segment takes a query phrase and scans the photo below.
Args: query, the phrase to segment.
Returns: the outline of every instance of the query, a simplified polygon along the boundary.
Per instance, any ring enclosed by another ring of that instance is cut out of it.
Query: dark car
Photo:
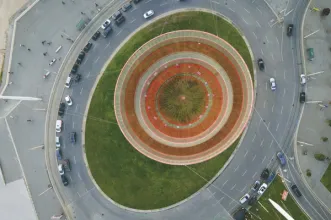
[[[266,182],[268,184],[272,182],[276,175],[276,173],[274,172],[272,172],[267,179]]]
[[[116,20],[117,19],[122,16],[122,13],[119,11],[115,12],[112,16],[112,19]]]
[[[262,171],[261,176],[261,178],[265,180],[268,178],[270,173],[268,169],[266,168]]]
[[[76,61],[76,64],[81,64],[85,56],[85,52],[82,51],[82,53],[81,51]]]
[[[252,190],[257,191],[258,190],[260,185],[260,181],[256,180],[258,181],[255,181],[254,185],[252,186]]]
[[[292,36],[293,32],[294,26],[293,24],[289,24],[287,28],[287,36],[290,36],[288,37]]]
[[[265,67],[264,62],[260,57],[257,62],[258,64],[259,69],[262,71],[264,71]]]
[[[60,103],[58,114],[58,115],[62,117],[64,115],[65,109],[65,103]]]
[[[64,186],[67,186],[69,184],[68,179],[64,176],[66,175],[61,175],[61,179]]]
[[[122,10],[125,12],[129,10],[131,7],[132,9],[132,4],[129,2],[127,3],[122,6]]]
[[[247,211],[246,209],[241,207],[240,209],[239,207],[238,211],[237,209],[233,215],[233,218],[236,220],[244,220],[246,219],[246,215]]]
[[[278,160],[279,160],[281,165],[284,166],[286,165],[286,160],[285,156],[282,152],[278,152],[277,155]]]
[[[71,132],[70,135],[70,139],[71,143],[75,143],[76,141],[76,132]]]
[[[73,81],[77,83],[78,82],[81,80],[81,75],[79,74],[71,74],[70,76]]]
[[[73,66],[72,70],[71,71],[72,74],[78,73],[77,72],[79,66],[76,62]]]
[[[142,0],[134,0],[132,1],[136,4],[140,2]]]
[[[66,159],[62,161],[63,167],[64,165],[65,172],[70,172],[71,170],[70,162],[69,159]]]
[[[92,43],[90,42],[89,41],[85,47],[84,47],[83,51],[86,53],[89,51],[92,46]]]
[[[57,160],[60,160],[58,161],[62,160],[62,153],[60,148],[57,148],[56,151]]]
[[[110,33],[111,33],[113,29],[111,28],[113,27],[109,26],[103,31],[102,35],[104,35],[102,36],[106,38],[109,34]]]
[[[257,201],[257,196],[252,196],[248,201],[248,205],[253,206]]]
[[[300,103],[304,103],[306,99],[306,95],[305,92],[301,92],[300,95]]]
[[[291,186],[291,188],[296,196],[299,197],[303,196],[302,195],[297,186],[295,184]]]
[[[116,25],[118,26],[125,21],[125,17],[123,16],[121,16],[115,20]]]
[[[93,40],[95,41],[99,38],[101,34],[100,31],[97,31],[92,37]]]

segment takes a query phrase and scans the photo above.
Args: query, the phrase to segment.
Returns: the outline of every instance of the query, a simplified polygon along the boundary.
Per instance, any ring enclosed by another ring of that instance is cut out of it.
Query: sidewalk
[[[287,10],[286,10],[290,0],[264,0],[265,2],[269,7],[277,18],[280,19],[283,17]]]
[[[298,160],[303,176],[317,197],[330,209],[331,205],[331,194],[320,181],[329,164],[326,162],[317,161],[314,157],[314,153],[321,153],[331,158],[330,139],[331,141],[331,128],[325,120],[331,119],[331,107],[329,103],[331,100],[331,79],[330,75],[331,67],[330,57],[331,37],[330,33],[331,23],[331,15],[323,18],[320,16],[320,12],[311,11],[309,10],[305,18],[304,25],[303,36],[307,38],[304,39],[304,52],[308,48],[313,48],[315,53],[315,59],[311,61],[306,60],[306,75],[312,74],[307,83],[306,98],[306,102],[299,128],[297,140]],[[317,7],[322,9],[326,7],[330,7],[330,0],[314,0],[309,8]],[[329,142],[323,142],[320,137],[329,137]],[[312,175],[309,178],[306,174],[307,169],[311,170]],[[321,107],[321,104],[330,106],[326,108]],[[316,33],[306,37],[306,36],[316,31]],[[302,154],[307,150],[307,155]]]

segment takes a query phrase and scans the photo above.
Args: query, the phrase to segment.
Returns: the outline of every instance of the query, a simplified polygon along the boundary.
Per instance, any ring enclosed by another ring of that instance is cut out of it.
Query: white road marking
[[[80,96],[82,94],[83,88],[83,86],[80,91]]]
[[[75,124],[75,123],[73,122],[72,127],[74,130]]]
[[[28,150],[33,150],[38,149],[44,147],[44,145],[40,145],[40,146],[33,147]]]
[[[77,173],[78,176],[81,181],[82,179],[80,175],[80,173]]]
[[[230,190],[233,190],[235,188],[236,184],[234,184]]]
[[[254,136],[252,140],[253,143],[256,137],[256,134],[254,134]]]
[[[245,170],[245,172],[241,175],[244,176],[246,174],[247,170]]]
[[[264,102],[264,105],[263,105],[265,109],[266,103],[266,99]]]
[[[270,163],[273,161],[274,156],[273,155],[266,167],[269,167]]]
[[[72,183],[73,180],[70,174],[68,174],[70,180]]]
[[[268,89],[268,82],[266,82],[266,92]]]
[[[261,51],[262,55],[264,54],[262,49],[261,47]]]
[[[296,141],[301,144],[305,144],[309,146],[314,146],[314,145],[304,142],[300,141]]]
[[[234,10],[228,7],[229,10],[233,12],[236,12]]]
[[[135,8],[130,11],[132,12],[134,11],[138,9],[136,8]]]
[[[273,143],[273,140],[272,140],[269,146],[270,149]]]
[[[105,50],[109,47],[111,42],[110,42],[107,44],[106,45],[104,49]]]
[[[269,130],[270,123],[271,122],[268,122],[267,127]]]
[[[245,11],[250,14],[250,13],[245,7],[244,9]]]
[[[248,152],[247,150],[244,156],[245,158]]]
[[[279,41],[277,37],[276,38],[277,43],[279,46]]]
[[[252,32],[256,39],[257,39],[257,34],[256,36],[255,32]]]
[[[265,155],[262,161],[262,165],[264,161],[265,161],[266,157]]]
[[[163,6],[169,3],[166,2],[161,4],[159,5],[161,6]]]
[[[274,59],[273,53],[272,52],[271,55],[273,61]]]
[[[248,24],[246,20],[242,17],[242,20],[247,24]]]
[[[284,91],[283,96],[284,97],[286,93],[286,89],[284,87]]]
[[[256,171],[252,177],[253,180],[255,176],[256,176],[257,172]]]
[[[286,78],[286,70],[284,70],[284,81]]]
[[[252,160],[253,162],[255,160],[256,156],[255,154]]]
[[[39,196],[43,195],[45,193],[54,187],[50,187],[48,188],[44,191],[37,196]]]
[[[257,10],[262,14],[262,12],[257,6]]]
[[[36,108],[31,110],[40,111],[46,111],[46,109],[42,109]]]
[[[153,0],[148,0],[144,2],[146,3],[146,4],[152,1]]]
[[[278,122],[276,129],[277,132],[278,130],[279,124]]]
[[[272,113],[274,109],[274,104],[272,107]]]
[[[88,59],[88,57],[84,60],[83,65],[85,65]]]
[[[274,71],[274,76],[278,75],[277,74],[277,71],[275,69]]]
[[[260,23],[257,21],[256,22],[259,27],[261,27]]]
[[[236,2],[236,0],[233,0],[231,1]]]
[[[243,192],[246,188],[247,186],[246,186],[240,191]]]
[[[260,146],[262,146],[264,142],[264,140],[263,138],[260,144]]]
[[[76,113],[78,109],[78,105],[76,105],[75,110]]]
[[[128,23],[132,23],[137,20],[135,19],[134,19]]]
[[[239,165],[235,168],[234,172],[236,172],[239,167]]]
[[[266,35],[266,40],[268,44],[269,42],[269,41]]]
[[[215,1],[211,1],[216,4],[220,4],[220,2]]]
[[[121,30],[115,35],[117,36],[123,31]]]
[[[76,163],[76,159],[74,155],[73,160],[75,165]]]
[[[227,179],[223,184],[222,186],[224,187],[224,186],[228,181]]]
[[[101,57],[97,57],[97,58],[94,62],[94,64],[97,63],[100,58]]]
[[[283,107],[282,105],[281,112],[281,116],[283,111]]]
[[[218,203],[220,203],[224,198],[223,196],[219,201],[218,199]]]
[[[90,72],[89,72],[86,77],[87,78],[89,78],[90,74]]]

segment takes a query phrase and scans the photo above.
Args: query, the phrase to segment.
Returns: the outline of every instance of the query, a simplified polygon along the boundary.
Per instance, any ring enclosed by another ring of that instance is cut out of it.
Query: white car
[[[248,194],[246,194],[239,200],[241,204],[244,204],[250,197],[250,195]]]
[[[144,18],[147,19],[154,15],[154,11],[152,10],[151,10],[147,11],[147,12],[143,14]]]
[[[72,101],[71,97],[68,95],[65,97],[65,100],[68,106],[71,106],[73,104]]]
[[[56,132],[58,133],[62,131],[62,120],[57,120],[56,123]]]
[[[306,78],[304,74],[301,74],[300,77],[300,83],[303,85],[307,84],[306,83]]]
[[[106,29],[111,23],[110,19],[108,19],[102,24],[101,28],[103,29]]]
[[[60,138],[59,136],[56,136],[55,139],[56,148],[60,148],[61,147]]]
[[[276,83],[275,78],[270,78],[269,83],[270,81],[270,86],[272,91],[275,91],[276,89]]]
[[[51,59],[51,63],[50,61],[49,66],[52,66],[56,61],[55,57],[52,61]]]
[[[59,164],[58,166],[58,170],[60,174],[60,175],[64,175],[64,169],[63,164]]]
[[[265,183],[263,183],[259,189],[258,192],[259,195],[262,195],[265,191],[267,188],[267,184]]]

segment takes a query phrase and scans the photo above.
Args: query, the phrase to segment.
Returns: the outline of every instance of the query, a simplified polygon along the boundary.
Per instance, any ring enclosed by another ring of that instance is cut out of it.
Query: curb
[[[85,137],[86,136],[82,135],[82,142],[83,150],[82,150],[84,162],[86,164],[87,172],[91,180],[100,193],[104,196],[105,199],[109,201],[116,206],[122,209],[134,212],[141,213],[149,213],[163,211],[171,209],[176,207],[188,201],[211,185],[229,165],[240,146],[247,132],[251,119],[252,114],[250,114],[250,118],[247,123],[246,127],[239,138],[240,140],[236,148],[231,155],[227,161],[217,174],[201,188],[196,192],[187,198],[172,205],[162,208],[158,209],[146,210],[140,210],[127,207],[120,204],[116,202],[107,196],[101,189],[98,185],[93,177],[88,165],[88,163],[85,151]],[[84,115],[87,115],[92,98],[97,85],[109,63],[125,43],[133,36],[138,32],[152,23],[163,18],[173,14],[181,12],[194,11],[198,11],[207,12],[218,16],[225,20],[234,26],[235,28],[242,36],[247,46],[251,56],[252,60],[254,75],[254,92],[256,92],[256,85],[257,87],[256,78],[256,69],[253,61],[254,57],[250,46],[246,38],[243,34],[241,30],[228,18],[220,13],[206,9],[190,8],[180,9],[171,11],[155,18],[136,29],[135,31],[126,37],[122,43],[118,46],[105,64],[101,70],[102,74],[99,74],[90,92],[85,111]],[[83,121],[82,130],[84,134],[86,127],[86,116]],[[256,99],[253,93],[253,106],[255,105]]]

